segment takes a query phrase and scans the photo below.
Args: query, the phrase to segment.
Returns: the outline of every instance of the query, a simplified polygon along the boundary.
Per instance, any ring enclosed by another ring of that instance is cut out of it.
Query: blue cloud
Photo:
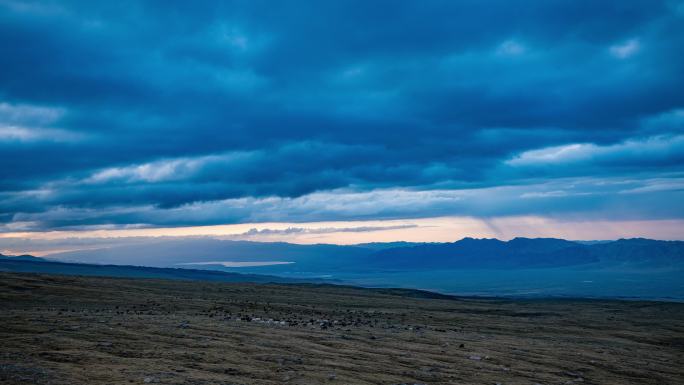
[[[192,224],[262,220],[260,214],[227,202],[236,200],[305,202],[299,198],[346,189],[358,193],[401,190],[419,195],[428,192],[527,186],[529,197],[539,193],[534,186],[577,178],[640,180],[638,189],[656,180],[681,178],[684,93],[684,18],[678,1],[634,1],[614,2],[574,1],[474,1],[414,3],[384,2],[301,2],[286,4],[255,1],[185,3],[181,2],[46,2],[16,1],[0,3],[0,41],[4,54],[0,66],[0,220],[7,225],[30,222],[33,229],[78,225],[119,224],[173,225],[188,222],[172,214],[181,207],[223,207],[220,218],[199,214]],[[544,196],[565,213],[594,211],[609,216],[619,215],[638,198],[650,201],[663,191],[645,190],[635,196],[616,195],[596,184],[592,193],[609,197],[596,201],[559,194]],[[546,212],[547,208],[514,198],[526,193],[516,190],[516,196],[498,196],[490,209],[473,210],[464,205],[427,199],[424,215],[502,215]],[[324,210],[316,219],[416,216],[420,214],[379,202],[377,212]],[[627,210],[630,216],[681,216],[681,207],[670,211],[654,208],[650,211]],[[298,210],[274,204],[267,220],[286,220]],[[679,205],[671,200],[660,200],[663,206]]]

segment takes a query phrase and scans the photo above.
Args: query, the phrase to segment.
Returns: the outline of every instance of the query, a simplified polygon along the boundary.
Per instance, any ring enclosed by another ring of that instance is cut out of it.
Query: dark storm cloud
[[[299,215],[290,202],[304,203],[310,194],[344,191],[349,194],[400,189],[415,193],[487,188],[502,194],[489,209],[478,209],[426,195],[423,215],[484,215],[545,214],[545,208],[496,187],[527,186],[533,197],[537,186],[568,178],[596,178],[591,194],[606,195],[601,179],[629,178],[641,194],[592,200],[553,193],[543,196],[564,213],[621,211],[627,202],[655,197],[650,181],[681,178],[684,147],[684,4],[680,1],[541,1],[323,2],[102,2],[1,0],[0,5],[0,155],[0,218],[5,230],[24,227],[34,229],[107,224],[203,224],[253,220],[346,219],[419,215],[382,199],[373,213],[321,209],[320,215]],[[213,205],[221,205],[221,215],[175,213],[187,206],[209,211]],[[654,203],[633,216],[662,216]],[[253,209],[240,205],[240,199],[256,203]],[[677,218],[682,210],[669,210]]]

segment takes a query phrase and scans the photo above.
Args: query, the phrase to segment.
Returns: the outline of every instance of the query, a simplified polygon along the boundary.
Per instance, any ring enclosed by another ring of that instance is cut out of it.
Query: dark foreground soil
[[[684,384],[684,305],[675,303],[555,300],[516,301],[510,300],[410,298],[421,293],[384,291],[326,286],[228,284],[197,282],[73,277],[0,273],[0,384],[16,384],[446,384]]]

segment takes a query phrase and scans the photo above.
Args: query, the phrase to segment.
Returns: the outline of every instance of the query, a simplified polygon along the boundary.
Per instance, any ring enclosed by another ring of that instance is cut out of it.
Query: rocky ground
[[[73,277],[0,273],[0,383],[9,384],[493,384],[684,384],[684,304],[648,302],[560,300],[515,301],[511,300],[414,298],[422,293],[326,286],[229,284],[197,282]]]

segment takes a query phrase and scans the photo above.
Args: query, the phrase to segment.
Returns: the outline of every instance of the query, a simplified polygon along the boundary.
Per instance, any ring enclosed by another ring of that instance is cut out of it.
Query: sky
[[[684,239],[684,1],[502,1],[199,1],[0,1],[0,250],[20,250],[13,246],[32,238],[31,250],[54,239],[207,235],[301,242],[353,243],[375,240],[448,241],[467,236],[510,238],[518,235],[594,239],[642,236],[661,239]]]

